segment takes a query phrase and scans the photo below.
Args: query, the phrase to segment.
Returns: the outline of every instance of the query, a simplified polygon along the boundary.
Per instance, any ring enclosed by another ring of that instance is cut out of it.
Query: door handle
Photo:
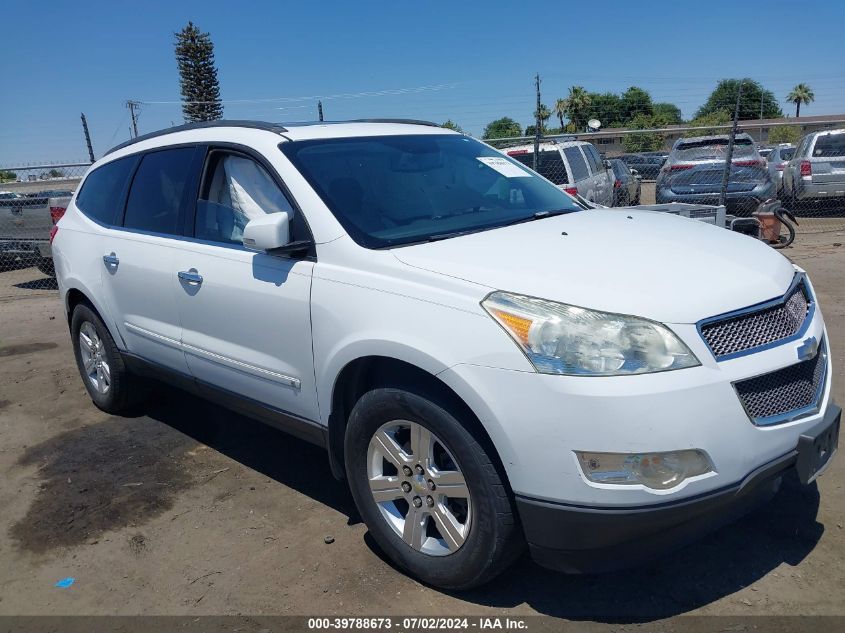
[[[103,256],[103,260],[106,265],[110,267],[117,267],[119,264],[119,259],[113,251],[111,254]]]
[[[183,281],[193,286],[197,286],[201,285],[203,281],[203,277],[198,273],[196,269],[193,268],[187,271],[178,271],[178,278]]]

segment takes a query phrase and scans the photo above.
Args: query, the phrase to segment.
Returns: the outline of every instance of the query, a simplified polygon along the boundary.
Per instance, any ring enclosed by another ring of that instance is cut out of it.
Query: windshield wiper
[[[508,226],[548,218],[575,212],[578,210],[572,209],[557,209],[555,210],[538,211],[530,216],[517,219],[501,225],[502,226]]]

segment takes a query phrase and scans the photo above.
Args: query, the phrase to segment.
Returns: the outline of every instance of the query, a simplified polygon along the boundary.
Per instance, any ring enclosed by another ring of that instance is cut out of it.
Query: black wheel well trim
[[[364,393],[376,388],[392,387],[405,389],[421,396],[438,398],[436,403],[445,408],[458,419],[485,449],[505,486],[509,496],[513,499],[513,493],[504,465],[494,444],[483,424],[475,413],[459,395],[436,375],[409,362],[386,356],[365,356],[353,360],[346,364],[336,377],[333,388],[328,426],[328,449],[332,472],[339,479],[345,479],[344,456],[344,438],[347,421],[353,407]]]
[[[102,319],[102,316],[85,293],[77,288],[70,288],[66,294],[65,303],[68,325],[70,327],[75,307],[80,304],[85,304],[92,310]]]

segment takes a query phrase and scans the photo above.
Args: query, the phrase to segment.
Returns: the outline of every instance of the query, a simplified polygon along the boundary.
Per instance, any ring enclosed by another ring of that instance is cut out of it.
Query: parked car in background
[[[783,171],[783,196],[787,201],[787,206],[795,213],[800,213],[802,204],[841,201],[845,199],[845,129],[810,133],[799,142],[792,157]]]
[[[793,156],[795,152],[795,146],[791,144],[782,144],[773,148],[768,155],[767,160],[770,176],[775,184],[777,194],[780,195],[782,190],[783,174],[786,165]]]
[[[15,192],[7,191],[0,191],[0,202],[5,201],[13,200],[17,200],[22,198],[21,194]]]
[[[619,159],[609,159],[615,177],[614,184],[614,206],[638,205],[640,203],[641,187],[641,178],[636,170],[631,170],[625,162]]]
[[[327,465],[310,459],[296,476],[317,479],[322,468],[343,479],[373,541],[392,563],[428,584],[456,590],[479,586],[507,568],[526,548],[544,566],[571,572],[606,571],[643,561],[706,534],[772,498],[786,476],[811,485],[836,452],[841,409],[833,402],[833,370],[822,313],[807,274],[762,242],[711,225],[645,210],[584,209],[574,198],[515,160],[477,140],[433,125],[392,120],[290,125],[221,121],[183,126],[140,137],[109,152],[92,166],[52,234],[59,292],[81,380],[95,405],[113,416],[143,405],[145,378],[153,377],[264,421],[327,449]],[[298,517],[296,504],[287,504],[276,515]]]
[[[50,242],[51,231],[64,213],[72,195],[70,191],[56,190],[41,193],[62,194],[54,197],[40,195],[32,198],[19,197],[11,199],[0,199],[0,256],[5,260],[19,260],[25,265],[36,266],[43,274],[54,275],[54,270]]]
[[[655,195],[657,203],[682,202],[701,204],[718,204],[726,161],[729,142],[729,135],[713,135],[678,139],[657,178]],[[749,216],[761,202],[775,196],[775,187],[765,162],[759,155],[755,142],[747,133],[736,134],[726,193],[726,209],[736,216]]]
[[[571,195],[579,195],[587,201],[610,207],[614,202],[613,172],[601,157],[597,149],[591,143],[580,141],[564,141],[562,142],[544,142],[540,144],[537,169],[540,174]],[[504,149],[505,153],[526,166],[533,168],[534,145],[530,144]]]
[[[758,152],[761,158],[768,160],[769,155],[772,153],[773,149],[772,147],[764,146],[758,146]]]
[[[661,168],[665,161],[664,158],[658,155],[634,154],[623,154],[620,158],[630,169],[636,169],[642,179],[651,180],[656,179]]]

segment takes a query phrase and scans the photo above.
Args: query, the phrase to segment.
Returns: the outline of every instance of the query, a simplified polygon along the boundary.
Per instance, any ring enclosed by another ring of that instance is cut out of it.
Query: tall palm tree
[[[790,102],[795,103],[796,107],[796,118],[800,116],[800,108],[801,104],[808,104],[814,101],[814,94],[811,88],[806,83],[798,83],[785,98]]]
[[[560,124],[561,131],[565,130],[564,129],[564,124],[563,120],[567,113],[567,101],[561,98],[556,100],[553,109],[554,114],[558,117]]]
[[[540,132],[541,134],[545,132],[546,124],[552,113],[549,109],[545,104],[541,104],[538,111],[535,111],[534,116],[539,119],[540,123]]]
[[[581,86],[572,86],[569,90],[569,94],[564,100],[566,104],[566,111],[568,118],[572,121],[576,128],[576,130],[580,130],[584,121],[584,113],[591,103],[591,99],[586,89]]]

